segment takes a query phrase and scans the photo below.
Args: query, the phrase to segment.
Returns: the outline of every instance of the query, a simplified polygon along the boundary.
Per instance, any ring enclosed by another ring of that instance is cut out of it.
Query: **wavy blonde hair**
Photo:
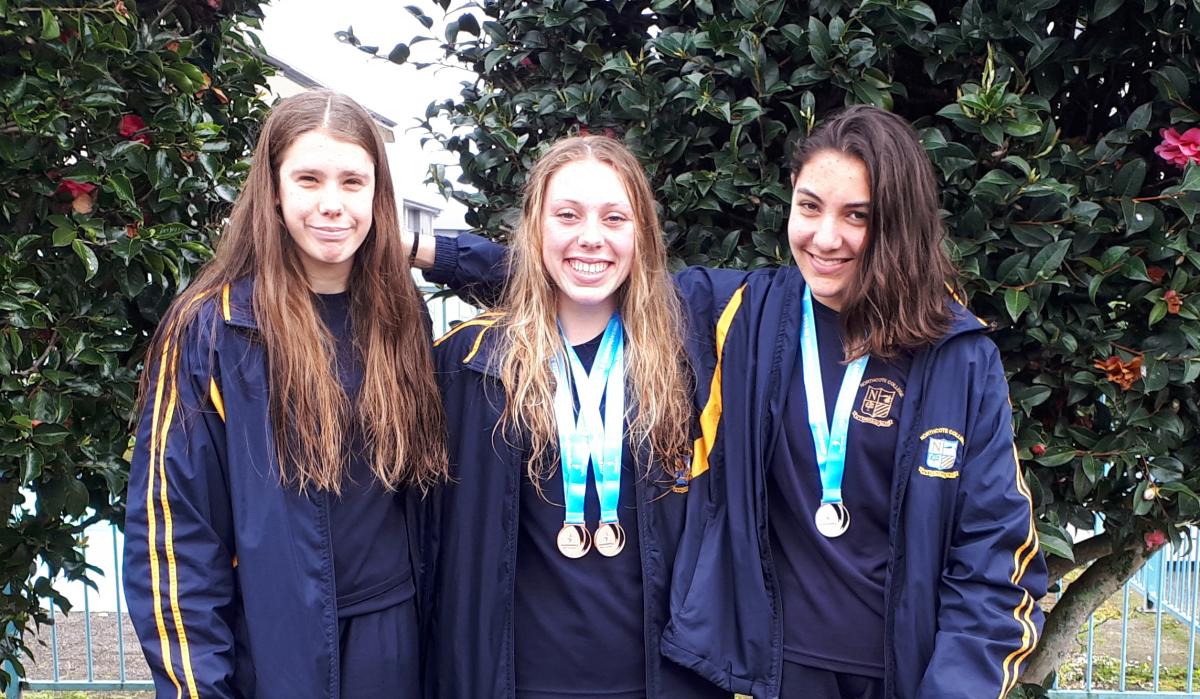
[[[636,231],[633,260],[628,278],[618,290],[618,307],[624,326],[626,374],[627,436],[633,454],[646,453],[645,473],[649,475],[652,463],[659,462],[669,478],[691,453],[691,372],[685,361],[683,316],[676,288],[667,270],[667,256],[649,182],[637,158],[619,141],[605,136],[579,136],[557,141],[536,163],[527,179],[520,220],[512,240],[510,278],[500,305],[502,342],[496,360],[506,399],[500,427],[506,435],[527,435],[530,451],[527,473],[536,487],[557,465],[546,458],[549,445],[558,441],[553,406],[555,383],[549,361],[565,349],[557,323],[557,289],[543,263],[543,211],[551,178],[566,164],[590,159],[612,168],[622,183],[631,203]]]

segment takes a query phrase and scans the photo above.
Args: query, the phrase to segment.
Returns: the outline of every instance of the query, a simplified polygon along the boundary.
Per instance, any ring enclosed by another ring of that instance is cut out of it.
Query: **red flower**
[[[1046,445],[1039,443],[1031,447],[1031,453],[1036,457],[1043,456],[1046,452]]]
[[[1153,150],[1165,160],[1181,168],[1185,168],[1189,161],[1200,163],[1200,128],[1193,127],[1180,135],[1173,127],[1160,130],[1163,142]]]
[[[131,239],[137,237],[139,233],[139,228],[137,223],[130,223],[125,228],[127,238]]]
[[[121,119],[119,126],[119,132],[121,136],[147,145],[151,143],[149,135],[143,132],[146,128],[146,124],[142,118],[134,114],[126,114]]]
[[[93,193],[98,188],[93,183],[79,182],[69,179],[62,179],[55,193],[68,193],[72,198],[71,204],[74,211],[81,214],[90,214],[94,207],[95,197]]]
[[[65,192],[69,194],[74,198],[83,195],[89,195],[96,189],[96,185],[84,182],[79,182],[69,179],[62,179],[57,189],[57,193]]]
[[[1166,543],[1166,536],[1162,531],[1155,530],[1144,533],[1144,542],[1147,549],[1154,550],[1158,549]]]
[[[71,38],[78,36],[78,32],[71,28],[67,28],[60,32],[59,38],[61,42],[65,44],[69,42]]]
[[[1156,266],[1147,267],[1147,275],[1152,282],[1156,284],[1162,283],[1166,273],[1164,269]]]
[[[1182,298],[1176,290],[1168,290],[1164,293],[1163,298],[1167,307],[1168,313],[1173,314],[1178,314],[1182,307]]]

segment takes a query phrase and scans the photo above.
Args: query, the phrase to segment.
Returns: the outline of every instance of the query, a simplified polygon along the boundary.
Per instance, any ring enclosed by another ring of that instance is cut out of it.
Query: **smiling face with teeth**
[[[871,197],[869,178],[865,164],[855,156],[832,150],[822,150],[812,155],[793,179],[792,206],[788,222],[789,243],[794,258],[815,299],[834,310],[841,310],[848,288],[855,278],[867,239]]]
[[[549,179],[541,212],[542,260],[548,275],[556,288],[559,319],[570,341],[585,341],[600,333],[618,305],[619,291],[629,276],[636,249],[637,228],[634,210],[623,182],[612,167],[593,159],[582,159],[565,164]]]

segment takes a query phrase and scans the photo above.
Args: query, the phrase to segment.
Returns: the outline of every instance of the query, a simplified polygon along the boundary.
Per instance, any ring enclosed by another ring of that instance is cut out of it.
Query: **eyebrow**
[[[796,190],[822,203],[824,203],[823,199],[813,191],[805,187],[797,187]],[[869,200],[867,201],[861,201],[849,202],[844,205],[844,208],[869,208],[870,204]]]
[[[313,167],[298,167],[290,172],[291,176],[306,174],[326,174],[324,169]],[[372,175],[365,171],[355,169],[339,170],[338,176],[351,176],[363,178],[368,178]]]
[[[564,205],[571,205],[583,208],[588,208],[585,204],[577,200],[566,198],[562,198],[549,201],[551,206]],[[631,203],[617,202],[603,202],[598,205],[598,208],[605,208],[632,209]]]

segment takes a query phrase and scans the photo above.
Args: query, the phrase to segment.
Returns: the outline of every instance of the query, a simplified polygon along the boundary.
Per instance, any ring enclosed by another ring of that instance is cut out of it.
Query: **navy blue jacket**
[[[1035,601],[1045,593],[1047,579],[1034,525],[1031,498],[1016,457],[1007,387],[997,348],[984,334],[985,325],[956,303],[954,326],[937,344],[913,356],[894,467],[891,550],[885,589],[885,695],[890,699],[984,699],[1006,695],[1036,644],[1043,616]],[[778,696],[782,661],[782,618],[768,536],[766,470],[780,431],[785,398],[799,343],[803,279],[797,268],[748,272],[692,268],[676,275],[689,317],[688,351],[697,373],[701,437],[696,441],[691,487],[688,522],[675,562],[671,595],[671,615],[661,643],[663,654],[725,688],[757,697]],[[501,284],[503,249],[473,235],[438,243],[438,264],[430,277],[468,288],[481,296]]]
[[[501,333],[493,328],[499,316],[485,315],[459,325],[435,343],[435,365],[450,430],[449,451],[452,483],[434,490],[425,513],[423,554],[426,562],[421,596],[427,609],[424,625],[427,657],[427,696],[447,698],[515,697],[513,596],[516,578],[520,480],[526,477],[527,446],[495,429],[505,404],[504,390],[491,362]],[[659,651],[659,639],[668,614],[670,582],[677,542],[682,533],[688,497],[674,492],[660,465],[651,464],[649,475],[635,480],[643,589],[647,697],[666,699],[729,696],[687,670],[664,660]]]
[[[244,281],[225,287],[218,296],[187,301],[203,305],[182,342],[166,346],[161,356],[146,357],[151,379],[149,398],[139,426],[131,468],[125,532],[124,585],[131,616],[160,697],[181,695],[187,699],[235,697],[338,698],[340,681],[337,610],[329,527],[329,500],[322,491],[305,496],[281,486],[268,413],[266,357],[251,310],[252,282]]]

